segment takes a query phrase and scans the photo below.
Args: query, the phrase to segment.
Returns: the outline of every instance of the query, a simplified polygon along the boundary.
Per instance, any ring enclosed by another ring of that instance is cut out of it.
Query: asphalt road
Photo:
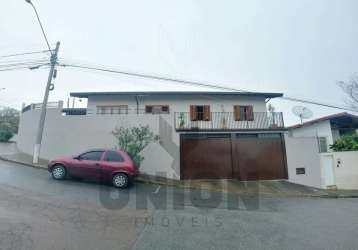
[[[75,180],[57,181],[52,180],[46,171],[0,161],[0,249],[24,249],[28,250],[55,249],[218,249],[358,249],[358,199],[287,198],[259,197],[228,197],[219,193],[191,191],[185,192],[180,189],[138,183],[127,190],[119,190],[92,182]]]

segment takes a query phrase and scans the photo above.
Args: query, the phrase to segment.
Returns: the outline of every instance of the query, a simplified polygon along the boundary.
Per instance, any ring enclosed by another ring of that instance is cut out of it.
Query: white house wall
[[[303,137],[297,138],[289,136],[286,133],[285,135],[286,155],[289,181],[295,183],[309,186],[314,187],[321,188],[321,179],[320,158],[318,150],[318,140],[314,137]],[[305,174],[297,174],[296,171],[297,168],[305,168]]]
[[[289,181],[295,183],[320,188],[331,188],[331,186],[335,186],[339,189],[358,189],[358,151],[318,153],[318,142],[316,137],[308,137],[307,129],[299,132],[302,137],[293,137],[286,134],[285,137],[286,153]],[[332,161],[332,165],[330,166],[333,172],[333,183],[328,185],[327,176],[327,166],[323,166],[328,162],[323,158],[331,157]],[[296,168],[305,168],[306,174],[296,174]],[[320,133],[319,136],[325,136],[325,133]],[[312,132],[312,127],[310,132]]]
[[[115,139],[111,132],[117,127],[132,127],[140,125],[144,126],[148,125],[155,135],[159,135],[160,140],[148,146],[142,153],[145,159],[141,167],[141,172],[152,175],[157,175],[156,172],[167,173],[168,178],[173,178],[178,179],[180,175],[179,156],[179,135],[173,132],[174,128],[170,125],[172,120],[174,119],[172,115],[150,115],[146,114],[136,115],[98,115],[82,116],[78,115],[70,116],[65,116],[61,115],[62,108],[48,109],[46,119],[41,150],[41,158],[48,159],[52,159],[64,156],[71,156],[93,148],[113,148],[117,145]],[[39,118],[40,110],[30,110],[22,114],[19,129],[19,134],[17,144],[19,151],[32,155]],[[167,126],[167,129],[162,131],[158,128]]]
[[[233,112],[233,105],[253,105],[253,112],[266,112],[266,107],[265,98],[261,97],[229,96],[158,96],[141,96],[138,98],[139,102],[139,109],[144,110],[146,105],[169,105],[170,112],[190,112],[190,105],[210,105],[210,112]],[[129,110],[136,110],[137,106],[136,101],[134,96],[90,96],[88,99],[88,114],[96,114],[96,106],[124,105],[128,105]]]
[[[145,105],[169,105],[170,114],[135,114],[135,112],[130,112],[130,114],[112,115],[96,115],[96,106],[128,105],[128,107],[131,111],[135,111],[137,106],[134,96],[96,96],[88,99],[88,115],[70,115],[66,116],[62,115],[62,107],[48,109],[46,119],[40,156],[45,159],[51,159],[63,156],[70,156],[94,148],[113,148],[116,144],[115,138],[111,133],[115,127],[131,127],[141,125],[148,125],[155,134],[159,135],[160,141],[151,144],[143,150],[142,154],[145,159],[141,167],[141,172],[153,175],[167,175],[168,178],[173,178],[178,179],[180,176],[180,148],[179,133],[175,131],[174,120],[174,112],[190,112],[190,105],[210,105],[212,112],[233,112],[233,105],[253,105],[253,112],[266,112],[266,106],[265,99],[261,97],[227,96],[223,97],[201,96],[143,96],[139,98],[139,109],[144,110]],[[40,113],[40,109],[33,109],[22,113],[21,120],[19,127],[18,146],[19,150],[32,156]]]
[[[333,168],[335,186],[339,189],[358,189],[358,151],[350,151],[346,152],[336,152],[321,154],[321,158],[327,156],[333,156],[333,164],[332,168]],[[321,165],[322,177],[324,181],[325,175],[324,170],[323,161],[321,161]],[[327,188],[324,185],[323,188]]]
[[[327,146],[332,145],[334,141],[331,128],[330,121],[328,120],[305,126],[300,128],[296,128],[291,130],[291,135],[294,137],[326,137],[327,139]]]

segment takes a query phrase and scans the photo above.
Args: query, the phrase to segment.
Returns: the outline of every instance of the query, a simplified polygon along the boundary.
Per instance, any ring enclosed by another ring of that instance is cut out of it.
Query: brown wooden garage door
[[[245,181],[246,180],[262,180],[285,179],[287,178],[286,167],[285,162],[284,147],[281,136],[280,134],[237,134],[233,139],[233,166],[235,178]]]
[[[286,179],[287,175],[284,151],[284,147],[281,134],[186,134],[181,136],[181,179],[219,179],[234,178],[242,180],[259,180]]]
[[[231,144],[230,135],[215,135],[213,134],[209,135],[194,134],[190,135],[181,135],[181,179],[208,179],[233,178],[231,154]]]

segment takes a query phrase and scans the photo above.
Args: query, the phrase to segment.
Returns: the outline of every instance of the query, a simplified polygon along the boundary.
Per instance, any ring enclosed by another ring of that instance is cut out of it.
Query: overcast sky
[[[340,80],[347,80],[358,73],[358,0],[230,0],[221,1],[205,0],[133,0],[129,1],[119,0],[94,1],[76,0],[33,0],[40,14],[50,41],[53,46],[57,40],[61,41],[60,56],[62,62],[77,62],[108,66],[115,68],[198,81],[218,83],[225,86],[254,91],[282,92],[286,95],[340,105],[344,105],[344,95],[335,83]],[[55,83],[55,91],[51,92],[51,100],[66,100],[71,91],[188,90],[185,86],[155,81],[151,81],[111,74],[60,68]],[[11,53],[31,51],[46,48],[42,35],[32,9],[24,0],[2,0],[0,4],[0,56]],[[49,69],[4,72],[0,72],[0,86],[7,89],[0,92],[0,104],[20,108],[22,103],[41,102]],[[293,106],[302,104],[279,100],[272,101],[278,111],[284,112],[286,125],[299,121],[292,114],[291,110]],[[305,105],[313,110],[315,117],[342,111],[309,105]],[[1,63],[18,58],[0,58]],[[26,58],[43,58],[45,54]]]

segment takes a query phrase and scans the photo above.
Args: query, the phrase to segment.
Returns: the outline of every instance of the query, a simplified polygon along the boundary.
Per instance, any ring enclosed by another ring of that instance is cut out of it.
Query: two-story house
[[[276,179],[287,179],[287,171],[283,136],[284,126],[282,113],[267,112],[266,104],[269,99],[282,96],[280,93],[234,92],[172,92],[81,92],[71,93],[72,97],[87,99],[87,109],[75,109],[63,108],[61,102],[58,108],[48,109],[43,144],[41,151],[41,156],[46,159],[67,154],[73,154],[89,148],[108,147],[115,147],[115,140],[111,132],[116,127],[128,127],[142,125],[148,125],[159,138],[159,142],[151,143],[142,153],[145,159],[141,167],[141,172],[153,175],[164,175],[169,178],[182,179],[188,179],[237,178],[241,180]],[[21,117],[18,145],[19,149],[27,153],[32,153],[36,121],[39,115],[39,109],[34,106],[25,107]]]

